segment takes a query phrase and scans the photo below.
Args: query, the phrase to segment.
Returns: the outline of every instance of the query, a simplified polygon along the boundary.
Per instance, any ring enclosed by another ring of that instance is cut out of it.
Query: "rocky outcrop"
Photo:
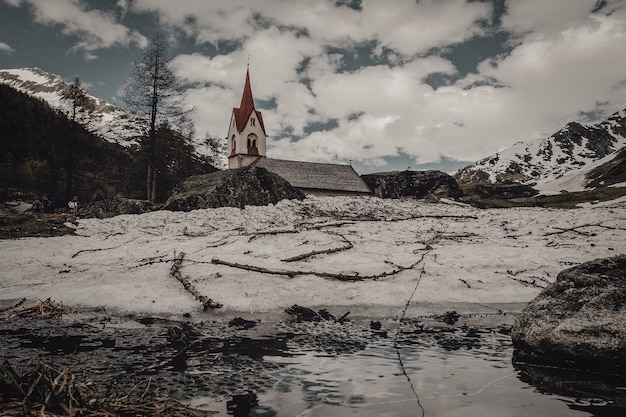
[[[471,191],[471,194],[475,194],[483,198],[513,199],[520,198],[528,198],[537,195],[538,193],[532,186],[523,184],[513,183],[494,184],[486,183],[473,185],[465,188],[466,193]]]
[[[603,186],[607,186],[618,183],[626,182],[626,147],[624,147],[615,153],[615,157],[609,161],[597,167],[588,174],[589,183],[587,185],[588,188],[598,188]]]
[[[247,167],[234,170],[226,170],[187,178],[175,187],[171,196],[163,208],[175,211],[188,211],[196,209],[221,207],[226,206],[243,208],[247,205],[262,206],[260,205],[274,204],[283,199],[305,199],[304,194],[279,176],[259,167]]]
[[[411,197],[424,198],[429,196],[433,196],[439,198],[459,198],[463,194],[454,178],[444,172],[432,170],[428,171],[409,171],[407,170],[363,175],[362,178],[378,197],[383,198],[392,198]]]
[[[140,214],[152,211],[159,207],[147,200],[142,200],[119,197],[114,197],[114,198],[90,202],[85,203],[79,202],[78,213],[81,217],[86,218],[96,217],[97,218],[106,218],[124,214]]]
[[[515,349],[514,362],[528,362],[575,369],[615,374],[626,375],[626,254],[614,257],[595,260],[563,271],[559,274],[555,282],[549,286],[527,306],[517,318],[511,335]]]

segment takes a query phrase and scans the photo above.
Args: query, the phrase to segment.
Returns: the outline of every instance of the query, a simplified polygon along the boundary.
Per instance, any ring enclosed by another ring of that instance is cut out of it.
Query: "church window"
[[[233,153],[236,149],[236,140],[235,135],[233,135],[231,140],[231,144],[232,144],[231,146]]]
[[[255,118],[251,118],[250,123],[251,121],[251,126],[255,126]]]

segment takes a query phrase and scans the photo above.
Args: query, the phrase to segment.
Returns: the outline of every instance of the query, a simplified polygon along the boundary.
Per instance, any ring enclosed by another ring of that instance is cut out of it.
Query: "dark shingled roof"
[[[280,176],[289,182],[293,187],[304,189],[326,191],[335,191],[351,193],[372,193],[369,187],[350,165],[343,165],[274,159],[261,157],[251,165],[261,167]]]

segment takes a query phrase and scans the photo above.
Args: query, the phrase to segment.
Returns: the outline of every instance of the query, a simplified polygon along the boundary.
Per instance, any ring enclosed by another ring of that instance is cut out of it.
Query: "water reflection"
[[[218,416],[319,416],[330,417],[357,416],[444,417],[598,416],[626,415],[626,380],[608,379],[586,374],[572,374],[562,370],[512,363],[513,350],[508,328],[502,326],[470,328],[462,325],[426,324],[419,320],[398,322],[391,319],[382,323],[264,323],[255,327],[216,322],[152,325],[103,329],[71,322],[0,321],[0,355],[17,367],[27,365],[45,354],[59,367],[67,367],[98,385],[125,392],[148,382],[152,393],[189,402],[193,406]]]
[[[614,376],[569,370],[541,365],[514,362],[514,367],[520,371],[519,379],[537,388],[541,393],[560,396],[563,401],[567,403],[570,408],[576,410],[586,411],[595,416],[622,416],[626,414],[626,378]]]
[[[422,335],[420,340],[407,340],[395,350],[390,340],[376,340],[362,350],[354,353],[333,356],[307,351],[291,358],[271,359],[286,364],[272,376],[279,381],[272,391],[259,395],[259,403],[276,412],[276,416],[397,416],[401,417],[430,416],[479,416],[483,417],[518,416],[587,416],[622,415],[626,409],[622,399],[601,400],[596,395],[586,395],[583,401],[579,391],[548,391],[544,380],[536,379],[538,374],[515,369],[511,363],[512,351],[510,339],[493,333],[479,335],[481,343],[466,345],[460,343],[456,349],[450,349],[450,343],[437,343],[442,339],[433,337],[430,342]],[[619,397],[625,393],[615,388],[614,393]],[[451,336],[465,337],[462,333],[451,332]],[[404,369],[399,364],[397,353],[400,353]],[[555,383],[558,387],[559,376],[555,375]],[[267,414],[255,414],[253,409],[251,416]],[[413,393],[411,383],[417,396]]]

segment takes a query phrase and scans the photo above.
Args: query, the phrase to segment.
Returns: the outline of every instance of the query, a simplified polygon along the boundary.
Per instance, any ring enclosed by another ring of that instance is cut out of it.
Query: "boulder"
[[[82,217],[88,218],[93,217],[102,218],[106,218],[124,214],[141,214],[155,210],[159,207],[147,200],[142,200],[118,197],[108,199],[88,202],[86,203],[79,202],[78,210],[78,214]]]
[[[556,281],[543,290],[518,316],[511,334],[515,350],[513,362],[531,363],[612,374],[626,375],[626,254],[614,257],[594,260],[563,271],[557,277]]]
[[[434,170],[424,171],[407,171],[398,171],[363,175],[362,178],[378,197],[383,198],[392,198],[411,197],[424,198],[429,196],[433,196],[439,198],[452,198],[457,199],[463,195],[456,180],[451,176],[443,172]]]
[[[304,199],[305,195],[281,177],[260,167],[245,167],[240,169],[219,171],[208,174],[193,176],[185,179],[175,187],[170,197],[165,204],[164,209],[176,211],[188,211],[196,209],[221,207],[226,206],[243,208],[247,205],[261,206],[270,204],[274,204],[283,199]]]

